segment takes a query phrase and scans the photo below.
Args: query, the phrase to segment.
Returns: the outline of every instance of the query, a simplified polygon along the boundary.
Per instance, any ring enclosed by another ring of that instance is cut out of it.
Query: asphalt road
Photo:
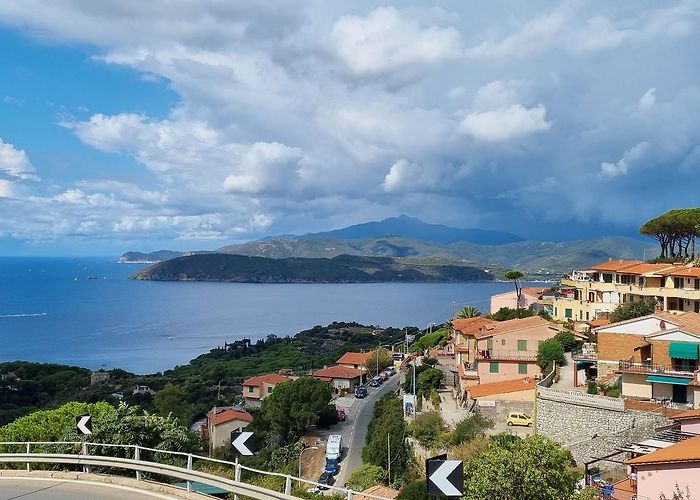
[[[382,395],[398,389],[401,376],[397,373],[381,386],[376,388],[368,387],[368,396],[363,399],[356,399],[348,410],[348,417],[340,430],[345,448],[345,454],[341,464],[340,471],[336,477],[336,486],[342,487],[353,471],[362,465],[361,451],[365,443],[368,425],[372,417],[374,404]]]
[[[160,494],[147,492],[125,487],[96,483],[64,480],[42,479],[10,478],[0,478],[0,500],[36,500],[40,499],[57,500],[82,500],[86,499],[117,500],[129,499],[138,500],[169,499],[176,498]]]

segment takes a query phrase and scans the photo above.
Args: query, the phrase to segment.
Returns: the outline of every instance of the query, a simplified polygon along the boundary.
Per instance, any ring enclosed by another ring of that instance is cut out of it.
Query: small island
[[[161,281],[202,281],[248,283],[360,283],[383,282],[455,282],[492,281],[494,277],[482,269],[454,264],[444,264],[424,263],[417,259],[409,260],[379,257],[370,257],[343,255],[332,258],[293,258],[277,259],[230,254],[210,253],[183,256],[157,263],[132,275],[131,279]]]

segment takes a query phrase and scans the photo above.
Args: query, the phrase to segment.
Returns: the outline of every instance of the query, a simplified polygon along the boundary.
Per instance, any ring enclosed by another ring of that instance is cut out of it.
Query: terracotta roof
[[[676,276],[694,278],[700,278],[700,267],[676,266],[671,266],[670,268],[659,273],[660,274],[668,276]]]
[[[522,294],[525,294],[537,296],[541,295],[548,288],[538,287],[525,287],[521,289]]]
[[[626,460],[626,464],[634,465],[665,463],[692,462],[696,462],[700,461],[700,435],[692,438],[688,439],[630,460]]]
[[[610,324],[610,320],[606,318],[598,318],[600,319],[595,319],[588,322],[591,327],[595,328],[603,326]]]
[[[362,376],[364,372],[358,369],[350,368],[342,366],[332,366],[330,367],[315,371],[312,376],[323,379],[342,379],[349,380],[360,377]]]
[[[248,412],[230,409],[226,409],[212,415],[209,411],[208,417],[210,425],[216,426],[228,422],[235,420],[239,420],[247,422],[252,422],[253,418]]]
[[[453,328],[465,334],[471,334],[476,333],[479,329],[488,324],[494,323],[496,321],[483,316],[477,316],[479,317],[457,319],[453,319],[452,322]]]
[[[526,329],[539,327],[556,329],[557,331],[561,329],[557,324],[550,322],[539,316],[531,316],[533,317],[513,319],[499,322],[494,322],[485,326],[475,334],[476,339],[480,339],[492,336]]]
[[[339,364],[366,365],[367,360],[371,357],[372,353],[371,351],[362,353],[358,352],[346,352],[342,357],[335,362]]]
[[[691,312],[682,312],[675,314],[668,312],[657,312],[653,315],[659,319],[663,319],[679,325],[680,328],[691,333],[700,334],[700,313]],[[666,329],[671,329],[668,325]]]
[[[692,410],[684,411],[674,416],[673,419],[675,420],[696,419],[700,418],[700,409],[694,409],[696,410]]]
[[[247,379],[243,382],[242,386],[249,386],[260,387],[264,383],[275,385],[284,382],[292,380],[292,377],[282,375],[278,373],[267,373],[269,374],[258,375]]]
[[[624,268],[621,272],[624,274],[633,274],[637,275],[646,274],[661,274],[661,270],[662,271],[675,267],[671,264],[657,264],[641,263],[628,267]]]
[[[527,377],[523,378],[515,379],[473,386],[468,389],[472,399],[496,394],[500,394],[516,392],[533,389],[535,388],[536,382],[533,378]]]
[[[375,485],[361,492],[368,495],[373,495],[385,498],[389,498],[391,499],[395,498],[399,495],[399,491],[388,487],[383,485]],[[352,498],[359,500],[374,500],[370,497],[366,497],[359,494],[355,494]]]
[[[610,271],[614,272],[621,271],[627,268],[643,263],[642,261],[636,260],[611,260],[589,267],[593,270],[598,271]]]

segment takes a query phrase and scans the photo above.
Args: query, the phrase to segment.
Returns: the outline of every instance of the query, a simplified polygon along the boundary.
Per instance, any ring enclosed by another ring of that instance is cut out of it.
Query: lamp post
[[[300,452],[299,461],[299,472],[298,479],[299,477],[298,485],[300,485],[301,481],[301,463],[302,456],[304,451],[311,450],[316,450],[319,448],[315,446],[312,447],[309,447],[305,448]]]

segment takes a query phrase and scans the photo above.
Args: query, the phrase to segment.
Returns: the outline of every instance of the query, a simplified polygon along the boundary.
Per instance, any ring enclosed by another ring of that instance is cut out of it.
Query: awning
[[[698,358],[698,344],[694,343],[684,342],[670,342],[669,351],[669,356],[672,358],[688,359],[697,360]]]
[[[648,382],[652,382],[669,384],[678,385],[689,385],[692,380],[692,378],[673,377],[669,376],[657,375],[649,375],[646,380]]]

